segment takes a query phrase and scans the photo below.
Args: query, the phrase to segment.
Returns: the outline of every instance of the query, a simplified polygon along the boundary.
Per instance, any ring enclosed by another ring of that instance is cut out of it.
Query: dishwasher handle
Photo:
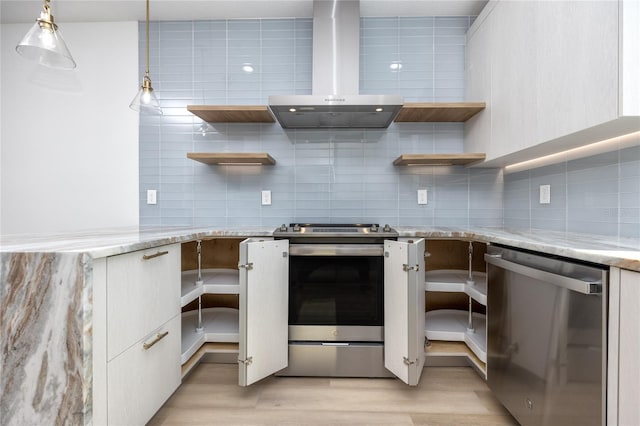
[[[485,261],[489,264],[496,266],[500,268],[520,274],[564,288],[584,294],[602,294],[602,280],[592,281],[575,278],[556,274],[503,259],[500,254],[485,254]],[[606,279],[606,272],[603,270],[603,279]]]

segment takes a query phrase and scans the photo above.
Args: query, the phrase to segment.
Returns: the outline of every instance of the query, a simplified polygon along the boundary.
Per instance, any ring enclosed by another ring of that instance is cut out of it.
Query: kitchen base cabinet
[[[427,240],[428,257],[427,262],[427,270],[424,275],[426,296],[425,335],[429,343],[427,347],[427,365],[460,365],[460,358],[477,370],[486,379],[486,296],[487,292],[485,268],[483,257],[487,247],[483,244],[456,240]],[[450,344],[460,341],[464,346]]]
[[[238,351],[239,333],[239,308],[238,295],[240,290],[238,264],[240,239],[215,238],[181,244],[182,257],[181,302],[182,309],[181,322],[182,337],[180,362],[183,378],[208,353],[230,353]]]
[[[640,393],[640,371],[637,366],[640,358],[640,302],[640,273],[611,267],[610,282],[609,307],[608,373],[607,396],[607,425],[612,426],[636,425],[640,424],[640,407],[638,400]]]
[[[143,425],[150,419],[180,384],[180,244],[174,244],[93,260],[93,425]]]
[[[180,316],[178,315],[164,325],[142,340],[138,342],[108,363],[108,423],[114,425],[142,425],[146,423],[179,386],[181,382],[180,361]]]

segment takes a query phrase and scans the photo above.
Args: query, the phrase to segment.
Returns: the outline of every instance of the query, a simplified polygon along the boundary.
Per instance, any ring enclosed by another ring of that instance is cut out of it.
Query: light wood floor
[[[489,391],[485,383],[470,367],[426,367],[419,386],[411,388],[396,379],[304,378],[270,377],[247,388],[237,386],[238,371],[237,366],[230,364],[200,363],[185,379],[183,383],[151,421],[150,425],[389,425],[431,425],[435,426],[454,425],[518,425]]]

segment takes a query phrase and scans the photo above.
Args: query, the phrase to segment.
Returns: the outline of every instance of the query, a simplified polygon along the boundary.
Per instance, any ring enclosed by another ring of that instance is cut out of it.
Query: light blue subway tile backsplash
[[[274,226],[290,222],[376,222],[394,225],[463,226],[503,226],[502,171],[495,169],[468,169],[456,167],[394,167],[391,162],[402,153],[463,153],[464,125],[457,123],[397,123],[384,130],[284,130],[277,124],[204,123],[185,109],[187,104],[266,104],[270,94],[311,94],[312,81],[312,19],[226,20],[152,23],[150,41],[152,78],[164,112],[163,117],[140,117],[140,221],[141,225],[252,226]],[[360,93],[403,95],[407,102],[464,101],[464,60],[465,33],[474,17],[452,17],[361,18]],[[186,159],[187,152],[268,152],[278,161],[275,167],[237,166],[210,166]],[[158,205],[146,205],[146,190],[158,189]],[[272,206],[260,205],[260,190],[272,190]],[[428,189],[428,205],[417,205],[417,189]],[[628,215],[639,207],[629,196]],[[634,164],[628,165],[628,180],[635,176]],[[254,69],[251,73],[243,72],[242,66],[250,63]],[[392,61],[402,64],[400,71],[390,69]],[[145,46],[142,39],[139,45],[142,59]],[[139,28],[144,35],[144,23]]]
[[[627,148],[513,174],[506,175],[504,181],[504,225],[508,227],[598,234],[627,238],[640,238],[640,146]],[[551,204],[539,204],[539,185],[551,185]]]

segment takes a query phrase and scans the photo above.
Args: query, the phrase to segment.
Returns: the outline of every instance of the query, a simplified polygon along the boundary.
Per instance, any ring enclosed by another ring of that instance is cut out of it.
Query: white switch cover
[[[153,205],[157,204],[157,191],[155,190],[147,190],[147,204]]]
[[[539,188],[539,203],[542,204],[550,204],[550,185],[540,185]]]
[[[269,190],[263,190],[261,193],[262,206],[263,205],[271,205],[271,191]]]
[[[427,203],[427,189],[418,189],[417,194],[417,201],[419,205],[426,205]]]

